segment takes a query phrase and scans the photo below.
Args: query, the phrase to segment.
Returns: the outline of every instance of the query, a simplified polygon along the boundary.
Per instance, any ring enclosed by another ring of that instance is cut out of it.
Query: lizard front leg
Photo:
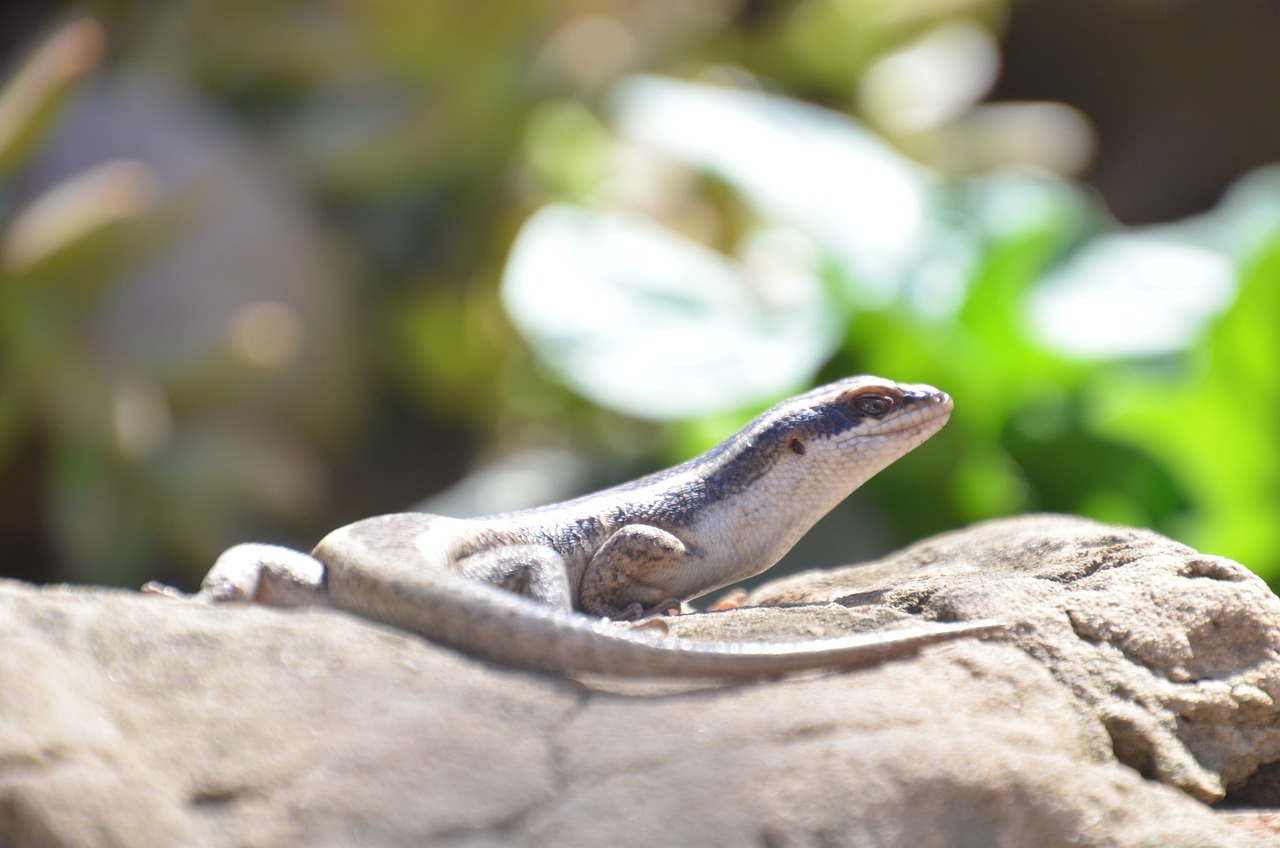
[[[660,614],[677,607],[683,599],[674,596],[671,588],[690,565],[691,551],[681,540],[669,532],[650,525],[625,525],[607,539],[587,564],[579,590],[579,608],[584,612],[618,620],[630,620],[649,615]]]

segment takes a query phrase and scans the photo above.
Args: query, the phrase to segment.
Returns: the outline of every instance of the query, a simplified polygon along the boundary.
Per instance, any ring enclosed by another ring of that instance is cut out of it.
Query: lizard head
[[[718,546],[732,552],[733,567],[724,569],[735,580],[762,571],[778,560],[812,525],[867,480],[937,432],[947,421],[953,406],[949,395],[930,386],[900,383],[872,376],[855,376],[830,383],[775,405],[705,456],[683,467],[702,472],[704,504],[722,507]]]
[[[927,385],[899,383],[874,376],[855,376],[836,381],[782,402],[764,412],[720,448],[718,483],[728,490],[766,481],[779,497],[814,499],[829,510],[858,486],[937,432],[948,420],[953,403],[947,394]]]
[[[928,385],[899,383],[872,376],[854,376],[820,387],[775,406],[756,420],[762,442],[786,440],[786,447],[799,456],[813,451],[828,454],[839,464],[847,462],[850,454],[856,454],[856,461],[875,464],[877,456],[885,459],[875,470],[884,467],[927,439],[948,421],[953,404],[948,395]]]

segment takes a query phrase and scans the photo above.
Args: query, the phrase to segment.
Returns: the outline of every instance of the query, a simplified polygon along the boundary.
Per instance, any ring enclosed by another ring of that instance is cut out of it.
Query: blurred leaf
[[[158,178],[141,162],[117,160],[99,165],[65,180],[32,203],[12,219],[0,245],[0,268],[11,274],[29,274],[40,270],[40,266],[68,260],[73,252],[92,251],[86,245],[90,240],[122,222],[135,220],[152,211],[158,199]]]
[[[1030,303],[1032,327],[1046,344],[1061,352],[1080,357],[1108,359],[1165,354],[1185,349],[1206,323],[1230,306],[1235,286],[1232,259],[1220,251],[1194,244],[1183,226],[1168,226],[1106,235],[1092,241],[1060,269],[1045,279]]]
[[[646,419],[678,419],[738,408],[806,382],[838,345],[843,320],[813,269],[805,266],[805,244],[781,234],[759,234],[756,266],[736,262],[639,218],[553,205],[533,215],[513,246],[503,281],[503,300],[511,319],[545,363],[570,386],[596,403]]]
[[[67,97],[77,89],[97,66],[104,50],[105,34],[94,20],[80,19],[64,25],[41,45],[0,91],[0,176],[12,169],[38,145],[61,110]]]
[[[736,189],[766,220],[795,228],[814,240],[830,258],[844,266],[864,302],[884,302],[896,293],[902,274],[931,251],[934,221],[929,218],[930,174],[899,154],[847,116],[782,97],[726,86],[698,85],[654,77],[635,77],[622,82],[611,95],[611,110],[620,135],[717,176]]]
[[[996,80],[1000,67],[999,49],[991,29],[969,21],[950,21],[930,30],[903,48],[880,58],[860,76],[860,99],[863,114],[876,125],[904,134],[932,128],[962,116],[986,95]]]

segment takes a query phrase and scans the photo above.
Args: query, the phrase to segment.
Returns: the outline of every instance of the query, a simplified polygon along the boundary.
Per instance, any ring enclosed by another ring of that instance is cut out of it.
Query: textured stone
[[[987,617],[1012,619],[1018,624],[1011,641],[1038,660],[1106,726],[1119,759],[1145,775],[1176,786],[1207,802],[1221,799],[1227,790],[1242,786],[1259,767],[1280,759],[1280,600],[1244,566],[1219,557],[1203,555],[1154,533],[1062,516],[1029,516],[987,523],[930,539],[869,566],[810,573],[772,584],[748,598],[749,605],[833,601],[856,605],[864,596],[874,597],[879,614],[891,609],[944,620]]]
[[[805,606],[684,616],[670,624],[680,634],[824,635],[911,619],[998,615],[1018,623],[1009,639],[956,643],[873,669],[743,685],[558,680],[487,665],[423,641],[328,610],[213,609],[113,590],[47,588],[0,581],[0,846],[189,845],[630,845],[1069,846],[1228,846],[1273,844],[1237,830],[1196,799],[1245,782],[1271,754],[1278,602],[1241,568],[1145,533],[1055,517],[992,523],[928,541],[879,564],[794,577],[755,594]]]

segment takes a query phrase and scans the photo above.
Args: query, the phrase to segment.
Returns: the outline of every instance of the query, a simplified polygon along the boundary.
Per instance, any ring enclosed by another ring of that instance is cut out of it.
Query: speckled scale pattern
[[[951,398],[934,388],[864,376],[847,378],[779,403],[702,456],[638,480],[558,504],[523,511],[464,520],[409,513],[367,519],[340,529],[323,539],[312,556],[249,544],[223,554],[200,593],[205,600],[278,598],[287,603],[324,603],[404,628],[482,658],[562,674],[591,672],[747,678],[815,667],[864,665],[911,653],[930,643],[997,630],[994,622],[959,623],[801,644],[696,644],[625,630],[579,611],[617,619],[651,615],[769,568],[819,519],[857,487],[940,429],[950,416]]]

